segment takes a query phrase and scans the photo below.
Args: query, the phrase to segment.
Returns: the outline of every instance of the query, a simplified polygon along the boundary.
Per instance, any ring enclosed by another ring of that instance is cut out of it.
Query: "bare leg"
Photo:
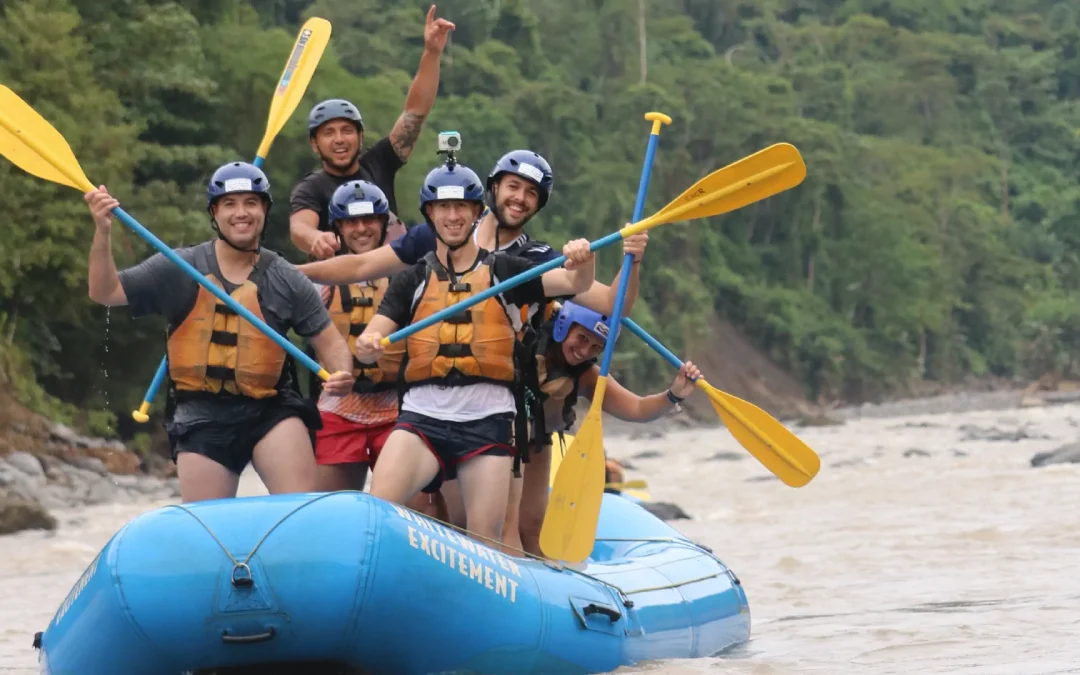
[[[539,451],[532,454],[529,462],[523,464],[523,481],[518,520],[520,524],[520,539],[524,550],[535,555],[543,555],[539,545],[539,537],[548,503],[550,479],[552,446],[545,446]]]
[[[240,477],[221,464],[203,455],[178,449],[176,462],[182,501],[186,503],[214,499],[232,498],[236,496]]]
[[[461,528],[466,528],[466,513],[465,504],[462,496],[460,482],[457,480],[451,480],[444,483],[441,490],[444,499],[449,520],[451,524]]]
[[[522,542],[519,529],[519,509],[521,505],[523,479],[511,476],[507,505],[503,527],[502,541],[504,545],[502,550],[509,555],[519,556],[522,548]]]
[[[424,515],[438,519],[437,508],[434,499],[438,493],[431,494],[420,492],[411,499],[405,506]]]
[[[486,544],[501,541],[504,517],[506,513],[513,458],[508,456],[479,455],[458,466],[458,477],[465,503],[468,532],[478,537],[483,537]]]
[[[316,490],[316,465],[308,429],[299,417],[290,417],[276,424],[255,446],[253,454],[253,466],[271,494],[310,492]]]
[[[349,490],[363,491],[366,482],[368,470],[368,463],[355,462],[353,463],[327,464],[318,464],[316,468],[316,490],[322,492]]]
[[[438,475],[440,468],[437,460],[422,439],[409,431],[399,429],[392,432],[381,452],[373,474],[373,479],[370,495],[399,504],[407,504]]]

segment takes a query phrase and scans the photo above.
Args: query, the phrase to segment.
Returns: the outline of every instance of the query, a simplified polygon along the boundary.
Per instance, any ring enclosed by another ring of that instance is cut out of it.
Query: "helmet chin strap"
[[[266,226],[265,219],[263,229],[259,236],[254,248],[241,248],[227,238],[221,230],[216,221],[211,211],[210,217],[212,229],[214,230],[218,238],[236,251],[244,253],[259,253],[261,249],[261,244],[266,234]]]
[[[430,217],[427,217],[428,224],[435,234],[436,238],[448,248],[447,263],[446,267],[449,277],[454,284],[457,280],[457,276],[454,270],[453,263],[452,253],[467,245],[470,241],[477,227],[478,219],[474,220],[472,226],[463,240],[459,243],[455,245],[451,245],[442,238]]]

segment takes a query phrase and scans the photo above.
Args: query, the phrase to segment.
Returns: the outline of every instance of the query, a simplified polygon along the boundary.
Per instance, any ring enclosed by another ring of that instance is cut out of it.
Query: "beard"
[[[524,227],[535,214],[534,213],[523,216],[518,222],[514,222],[509,213],[509,207],[505,203],[496,207],[497,216],[502,229],[517,233],[521,231]]]
[[[355,152],[350,154],[345,160],[338,160],[335,154],[324,154],[321,150],[319,153],[320,158],[324,165],[328,165],[338,172],[344,172],[350,168],[357,160],[362,152],[362,146],[358,146]]]

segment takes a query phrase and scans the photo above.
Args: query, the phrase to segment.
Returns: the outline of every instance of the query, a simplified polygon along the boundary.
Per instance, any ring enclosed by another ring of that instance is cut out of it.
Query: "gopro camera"
[[[459,151],[461,147],[461,136],[459,132],[455,131],[439,132],[438,139],[438,153],[451,153]]]

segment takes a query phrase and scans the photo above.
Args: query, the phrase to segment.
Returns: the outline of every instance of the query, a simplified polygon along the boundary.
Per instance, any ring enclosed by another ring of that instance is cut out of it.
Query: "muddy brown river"
[[[1080,405],[960,412],[852,420],[840,426],[793,429],[822,456],[823,470],[809,486],[793,490],[775,480],[722,429],[679,431],[658,439],[610,439],[609,452],[634,464],[627,479],[646,478],[653,500],[676,502],[694,517],[672,524],[710,547],[738,574],[749,597],[753,621],[751,642],[719,658],[649,663],[619,672],[659,674],[908,673],[1046,674],[1080,671],[1080,464],[1031,469],[1031,455],[1080,439]],[[61,525],[55,533],[27,532],[0,538],[0,674],[37,673],[32,635],[45,628],[63,597],[109,537],[132,518],[165,502],[148,502],[57,512]],[[245,475],[244,494],[263,492],[257,478]]]

